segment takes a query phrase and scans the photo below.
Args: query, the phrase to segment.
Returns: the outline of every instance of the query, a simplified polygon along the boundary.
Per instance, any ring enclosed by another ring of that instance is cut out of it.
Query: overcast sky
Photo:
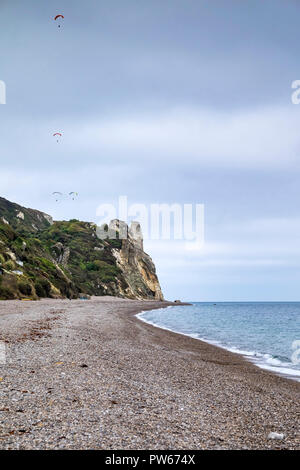
[[[296,0],[84,0],[25,0],[0,0],[0,77],[7,85],[7,105],[0,105],[0,195],[20,204],[50,213],[57,219],[77,218],[97,221],[96,210],[100,203],[117,202],[119,195],[127,195],[130,203],[186,203],[205,203],[205,244],[203,248],[192,247],[184,241],[145,241],[145,247],[153,259],[166,297],[205,301],[238,300],[300,300],[300,218],[299,209],[300,137],[300,107],[291,103],[291,83],[300,77],[299,47],[300,41],[300,3]],[[80,192],[77,200],[57,203],[51,196],[53,191]],[[65,16],[60,29],[52,18],[59,12]],[[64,134],[58,145],[52,134],[57,131]]]

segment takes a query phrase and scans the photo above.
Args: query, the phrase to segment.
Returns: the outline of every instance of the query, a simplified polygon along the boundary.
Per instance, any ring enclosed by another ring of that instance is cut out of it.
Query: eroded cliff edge
[[[141,228],[138,222],[132,222],[129,228],[126,223],[116,219],[110,222],[109,229],[123,236],[121,249],[113,249],[112,252],[128,286],[123,294],[127,297],[139,299],[146,299],[153,298],[156,300],[164,300],[163,296],[156,272],[155,266],[149,255],[144,252],[143,245],[143,240]]]

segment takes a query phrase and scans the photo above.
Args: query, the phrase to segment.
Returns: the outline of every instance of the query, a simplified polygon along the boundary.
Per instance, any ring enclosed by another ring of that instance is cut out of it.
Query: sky
[[[129,204],[205,204],[205,244],[200,246],[181,240],[145,240],[145,248],[155,263],[165,298],[195,301],[300,301],[300,224],[299,201],[300,151],[300,106],[292,103],[292,82],[300,78],[299,54],[300,32],[299,28],[300,4],[297,0],[112,0],[59,0],[0,0],[0,79],[6,83],[6,105],[0,105],[0,195],[14,202],[49,213],[57,220],[74,218],[97,222],[97,206],[106,203],[117,204],[119,196],[127,196]],[[54,191],[79,193],[78,199],[56,202],[52,195]],[[59,29],[53,18],[57,13],[65,16]],[[64,133],[58,144],[53,136],[54,132]]]

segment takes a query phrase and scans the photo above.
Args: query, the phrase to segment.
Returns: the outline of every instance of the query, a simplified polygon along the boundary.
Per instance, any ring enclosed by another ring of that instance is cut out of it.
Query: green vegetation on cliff
[[[76,298],[82,293],[92,295],[113,295],[132,298],[162,298],[161,292],[152,261],[135,243],[134,239],[129,237],[126,241],[118,239],[118,233],[115,239],[100,240],[96,234],[96,225],[76,220],[53,222],[51,217],[42,212],[24,208],[0,197],[0,299],[28,298],[33,299],[44,297],[61,298],[65,297]]]
[[[91,224],[74,220],[67,222],[57,222],[45,229],[33,234],[22,229],[22,236],[7,224],[0,222],[0,268],[2,272],[0,276],[0,298],[9,298],[64,297],[77,298],[80,292],[92,295],[114,294],[113,284],[120,282],[126,287],[122,278],[121,271],[116,265],[116,260],[112,254],[112,250],[115,246],[117,240],[112,240],[114,246],[112,247],[109,240],[103,242],[96,237],[95,228]]]

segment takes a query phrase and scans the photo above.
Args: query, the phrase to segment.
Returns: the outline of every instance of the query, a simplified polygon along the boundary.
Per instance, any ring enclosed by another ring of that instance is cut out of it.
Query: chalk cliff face
[[[150,256],[143,251],[143,240],[141,228],[138,222],[132,222],[130,228],[125,223],[118,220],[115,220],[110,223],[109,230],[115,230],[120,236],[120,230],[125,235],[122,241],[121,249],[113,249],[112,252],[128,286],[122,294],[127,297],[139,299],[149,299],[163,300],[163,296],[156,272],[155,266]]]
[[[52,218],[42,212],[28,209],[0,198],[0,299],[49,297],[56,298],[66,297],[75,298],[82,293],[92,295],[112,295],[135,299],[163,299],[154,264],[149,256],[143,250],[143,239],[141,229],[137,222],[132,223],[129,229],[123,221],[113,220],[107,228],[109,238],[99,236],[99,231],[95,224],[76,220],[53,222]]]

